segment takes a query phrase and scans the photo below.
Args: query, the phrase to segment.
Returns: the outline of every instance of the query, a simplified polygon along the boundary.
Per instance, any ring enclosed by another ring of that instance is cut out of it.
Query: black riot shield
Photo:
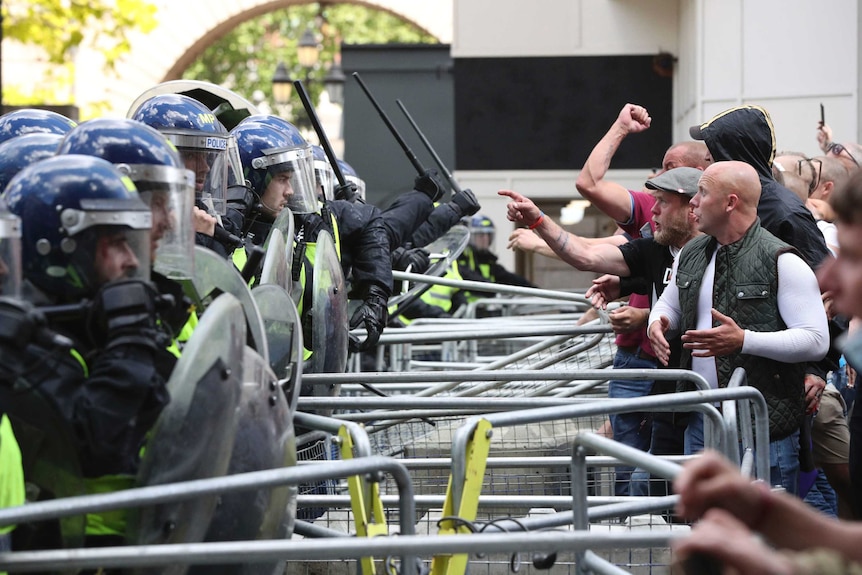
[[[348,349],[348,319],[347,293],[344,276],[332,236],[327,231],[321,231],[317,237],[314,259],[312,305],[312,336],[311,349],[313,353],[311,360],[311,373],[342,373],[346,368]]]
[[[267,362],[251,348],[246,347],[243,362],[243,380],[239,424],[228,473],[235,474],[296,465],[296,445],[292,419],[289,415],[286,398]],[[240,491],[223,495],[206,534],[206,541],[237,541],[263,539],[285,539],[291,537],[296,511],[297,486]],[[190,575],[218,574],[255,575],[272,575],[284,571],[284,562],[270,562],[227,565],[193,566],[188,570]]]
[[[200,246],[195,246],[195,268],[191,291],[184,285],[186,293],[192,297],[198,307],[203,310],[207,309],[211,301],[223,293],[229,293],[237,298],[242,306],[247,323],[248,343],[263,357],[268,358],[267,340],[259,311],[249,288],[239,272],[233,264],[212,251]]]
[[[147,444],[138,477],[140,487],[222,476],[227,472],[238,424],[246,330],[242,304],[230,294],[223,294],[212,302],[196,327],[173,371],[168,383],[171,400],[157,420]],[[133,511],[128,522],[127,539],[132,544],[153,544],[199,542],[205,535],[218,498],[214,495],[195,499],[144,507]],[[185,567],[176,566],[163,571],[140,571],[177,574],[185,573]]]
[[[431,264],[424,275],[435,277],[442,277],[450,266],[461,254],[468,245],[470,237],[469,229],[463,225],[458,224],[451,227],[444,235],[424,248],[430,253]],[[401,293],[389,299],[390,316],[398,316],[400,310],[419,297],[429,288],[431,284],[415,282]]]
[[[260,285],[253,288],[252,292],[263,320],[267,338],[270,357],[270,365],[277,378],[285,381],[282,386],[285,392],[289,408],[289,415],[292,420],[296,407],[302,373],[303,340],[299,315],[293,302],[284,289],[275,285]]]
[[[281,286],[289,294],[293,288],[291,274],[292,270],[294,227],[294,221],[293,214],[288,208],[284,208],[274,222],[264,244],[265,254],[262,266],[260,284],[275,284]]]
[[[141,94],[132,104],[129,111],[130,116],[144,101],[157,95],[166,94],[180,94],[188,96],[202,103],[210,109],[227,130],[232,130],[243,118],[260,113],[255,105],[238,94],[220,86],[209,82],[194,80],[173,80],[160,83]]]

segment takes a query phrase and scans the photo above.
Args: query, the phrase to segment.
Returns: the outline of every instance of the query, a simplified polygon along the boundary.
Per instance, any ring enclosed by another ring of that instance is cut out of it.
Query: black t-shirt
[[[653,238],[639,238],[619,246],[632,278],[642,281],[627,284],[647,286],[652,306],[661,295],[671,280],[672,267],[675,259],[670,247],[660,244]],[[681,353],[681,341],[678,336],[669,340],[670,350],[669,366],[674,366],[678,364]],[[673,393],[676,387],[676,382],[659,380],[654,383],[651,394]]]
[[[669,284],[674,258],[669,247],[660,244],[652,238],[639,238],[619,246],[632,278],[640,278],[648,281],[650,289],[648,294],[651,298],[651,304],[655,303],[656,299],[662,295],[665,286]]]

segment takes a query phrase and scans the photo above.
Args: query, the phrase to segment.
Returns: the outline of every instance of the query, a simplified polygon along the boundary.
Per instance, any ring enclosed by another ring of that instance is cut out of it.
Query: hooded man
[[[772,166],[776,152],[776,140],[774,127],[768,112],[760,106],[746,105],[725,110],[704,123],[690,128],[690,135],[697,140],[704,140],[715,162],[733,160],[745,162],[755,168],[761,184],[761,196],[757,208],[757,214],[763,227],[779,238],[799,250],[807,263],[815,270],[830,253],[811,213],[795,194],[775,180],[772,173]]]

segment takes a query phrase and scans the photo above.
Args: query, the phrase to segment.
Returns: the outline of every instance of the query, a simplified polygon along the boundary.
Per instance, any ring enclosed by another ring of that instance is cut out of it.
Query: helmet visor
[[[320,189],[318,195],[321,200],[330,201],[334,199],[335,179],[335,175],[328,162],[321,160],[314,160],[314,169],[316,182]]]
[[[195,175],[195,191],[196,197],[201,198],[214,213],[221,215],[226,214],[227,192],[229,178],[236,175],[234,161],[239,161],[231,158],[236,154],[231,153],[232,147],[230,143],[231,137],[227,135],[174,134],[166,133],[167,138],[172,141],[178,150],[186,168],[192,170]]]
[[[112,281],[123,279],[137,279],[148,281],[150,277],[150,229],[133,229],[124,226],[111,226],[100,226],[92,230],[95,236],[93,244],[94,251],[91,262],[96,287]]]
[[[21,280],[22,276],[21,265],[21,225],[18,217],[8,212],[0,211],[0,296],[15,297],[20,296]]]
[[[290,185],[286,200],[282,207],[287,207],[295,214],[315,212],[318,204],[312,150],[310,144],[302,147],[285,150],[266,150],[263,155],[252,160],[252,168],[257,169],[265,169],[268,175],[267,179],[269,183],[275,176],[285,173],[289,173]]]
[[[475,250],[493,252],[494,236],[494,228],[486,227],[470,227],[470,246]]]
[[[83,271],[82,281],[89,281],[95,287],[116,279],[131,278],[148,280],[150,275],[150,231],[152,219],[150,209],[136,197],[134,200],[100,199],[81,200],[81,209],[66,208],[60,213],[60,220],[65,234],[76,241],[69,249],[74,253],[78,268]]]
[[[191,277],[194,269],[194,232],[192,215],[195,198],[194,189],[194,173],[190,170],[183,170],[165,166],[142,165],[133,167],[132,178],[143,200],[150,208],[152,216],[152,224],[150,236],[150,251],[154,270],[170,278],[177,279],[187,279]]]

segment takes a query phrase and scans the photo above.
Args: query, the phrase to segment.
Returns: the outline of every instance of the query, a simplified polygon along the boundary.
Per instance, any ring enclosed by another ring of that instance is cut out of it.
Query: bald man
[[[679,367],[695,370],[715,388],[726,387],[736,366],[745,368],[749,384],[762,392],[769,408],[771,484],[783,486],[789,493],[797,493],[799,429],[804,413],[804,362],[822,359],[830,346],[827,319],[821,302],[819,287],[813,271],[793,248],[760,227],[757,212],[761,191],[760,177],[751,165],[736,161],[712,163],[703,173],[691,202],[699,230],[706,234],[689,241],[676,259],[672,280],[653,309],[648,320],[648,335],[659,360],[666,365],[669,355],[668,336],[682,333],[683,351]],[[702,446],[702,416],[693,416],[689,429],[693,452]]]

